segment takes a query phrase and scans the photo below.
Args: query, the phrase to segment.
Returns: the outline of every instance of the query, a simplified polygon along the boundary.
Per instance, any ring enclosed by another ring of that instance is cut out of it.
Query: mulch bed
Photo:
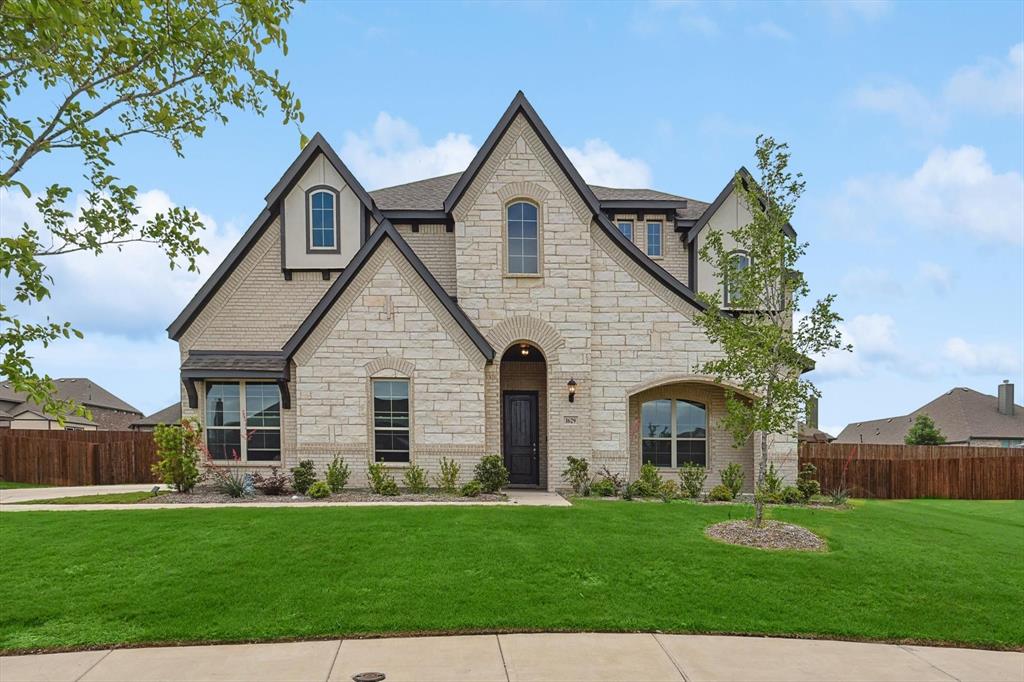
[[[172,493],[142,500],[137,504],[198,503],[222,503],[245,504],[277,503],[328,502],[340,503],[349,502],[446,502],[457,503],[487,501],[506,501],[506,496],[502,494],[482,494],[474,498],[455,496],[433,491],[420,494],[402,493],[396,496],[388,496],[378,495],[366,489],[352,489],[333,494],[329,497],[317,500],[294,493],[288,493],[280,496],[266,495],[257,491],[253,497],[233,498],[210,487],[197,487],[192,493]]]
[[[770,550],[827,551],[827,545],[824,540],[806,528],[792,524],[776,521],[764,521],[761,528],[755,530],[751,520],[733,520],[710,525],[705,532],[708,537],[725,543]]]

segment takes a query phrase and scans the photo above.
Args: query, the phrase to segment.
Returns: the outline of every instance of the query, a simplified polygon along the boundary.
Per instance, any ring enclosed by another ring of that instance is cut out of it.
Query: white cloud
[[[860,86],[853,94],[851,99],[854,106],[863,110],[892,115],[909,127],[920,127],[929,132],[937,132],[945,129],[949,124],[948,116],[931,101],[913,86],[905,83],[891,83],[886,85]]]
[[[340,155],[367,188],[383,187],[461,171],[467,167],[477,150],[467,134],[450,133],[431,144],[423,144],[417,129],[402,119],[381,111],[377,117],[371,130],[363,133],[347,132]]]
[[[848,180],[839,196],[832,199],[828,211],[836,224],[863,223],[866,209],[874,216],[885,216],[926,229],[949,233],[967,231],[988,241],[1018,244],[1024,242],[1024,177],[1017,171],[996,172],[989,163],[983,150],[971,145],[952,150],[939,147],[932,151],[919,168],[907,177],[892,176],[855,178]]]
[[[895,321],[891,316],[882,314],[863,314],[839,324],[844,344],[852,344],[854,351],[832,351],[816,359],[815,379],[827,379],[839,377],[860,377],[869,373],[873,367],[892,363],[900,354],[897,346]]]
[[[199,213],[206,230],[199,237],[210,253],[196,259],[200,273],[191,273],[181,267],[170,271],[166,256],[154,245],[136,243],[107,248],[99,257],[89,252],[77,252],[47,258],[43,261],[54,281],[51,287],[52,297],[40,304],[18,307],[18,313],[28,319],[39,319],[45,314],[57,320],[69,320],[79,329],[132,336],[150,334],[167,326],[240,238],[242,231],[230,224],[220,228],[210,217]],[[0,221],[6,234],[25,222],[38,227],[40,222],[32,199],[27,199],[21,193],[0,191]],[[175,205],[163,190],[150,190],[137,195],[141,222]],[[75,210],[80,211],[84,205],[84,197],[80,195],[75,198]]]
[[[944,95],[951,104],[967,109],[997,114],[1024,114],[1024,43],[1018,43],[1010,49],[1005,60],[988,58],[983,60],[976,65],[962,68],[955,72],[946,85]]]
[[[920,262],[918,269],[917,280],[926,287],[930,288],[935,294],[946,294],[951,291],[953,282],[955,276],[951,269],[945,266],[931,262]]]
[[[589,139],[584,144],[582,150],[574,147],[566,147],[565,151],[568,157],[587,183],[599,185],[619,187],[648,187],[651,183],[651,170],[645,162],[639,159],[623,157],[605,141],[598,139]]]
[[[660,0],[645,5],[642,10],[634,14],[630,27],[633,32],[643,35],[654,34],[674,25],[686,32],[700,34],[710,38],[719,34],[718,23],[706,13],[702,4],[695,0]]]
[[[777,39],[787,41],[793,38],[792,34],[787,30],[775,23],[769,20],[765,20],[755,24],[751,25],[747,27],[747,33],[751,35]]]
[[[1001,344],[978,344],[972,343],[960,337],[953,337],[947,340],[943,348],[943,357],[959,369],[976,374],[992,374],[1015,373],[1020,370],[1022,363],[1022,352],[1020,347],[1014,348],[1010,346]]]

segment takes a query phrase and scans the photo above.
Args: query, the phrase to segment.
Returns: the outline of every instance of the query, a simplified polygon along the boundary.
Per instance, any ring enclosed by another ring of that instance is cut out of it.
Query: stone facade
[[[363,486],[374,451],[372,384],[375,379],[402,378],[409,380],[411,462],[436,474],[443,456],[460,461],[464,481],[481,455],[502,452],[502,392],[510,390],[537,391],[540,444],[540,488],[562,488],[567,456],[587,457],[595,471],[603,467],[634,479],[640,469],[639,411],[644,400],[664,398],[694,399],[708,406],[708,487],[717,483],[720,470],[735,461],[744,468],[747,490],[752,489],[759,439],[736,447],[720,423],[725,407],[725,388],[696,373],[696,367],[720,353],[693,322],[696,309],[634,260],[602,228],[533,125],[521,114],[513,119],[452,210],[453,232],[440,225],[397,225],[399,238],[384,237],[290,359],[292,407],[282,411],[282,467],[292,467],[300,459],[313,459],[321,472],[335,455],[344,457],[353,471],[352,485]],[[278,227],[271,224],[179,340],[183,360],[190,349],[280,350],[338,276],[296,271],[289,282],[282,278]],[[506,268],[506,206],[521,199],[538,205],[539,273],[511,275]],[[670,221],[663,220],[664,256],[657,262],[680,281],[687,281],[688,249]],[[774,437],[769,455],[791,482],[796,474],[796,438]],[[496,353],[491,362],[445,307],[444,295],[453,299]],[[433,292],[396,244],[404,240],[445,291]],[[544,362],[501,362],[505,351],[525,342],[541,353]],[[646,222],[635,217],[634,241],[645,250]],[[203,390],[196,410],[182,409],[185,415],[203,414]],[[570,379],[576,383],[574,401],[567,395]],[[399,478],[406,465],[390,464]]]

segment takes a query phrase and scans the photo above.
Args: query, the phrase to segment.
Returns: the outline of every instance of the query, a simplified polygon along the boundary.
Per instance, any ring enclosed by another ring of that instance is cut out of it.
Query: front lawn
[[[445,507],[213,509],[3,513],[0,517],[0,649],[11,650],[137,643],[305,638],[380,633],[534,630],[733,632],[962,643],[998,647],[1024,646],[1024,502],[870,501],[847,511],[778,508],[771,515],[807,526],[828,540],[828,553],[767,552],[717,543],[702,535],[706,525],[745,513],[743,507],[584,500],[572,508]]]

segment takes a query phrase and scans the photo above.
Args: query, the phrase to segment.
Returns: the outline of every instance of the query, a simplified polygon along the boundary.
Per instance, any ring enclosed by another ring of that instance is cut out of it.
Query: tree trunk
[[[761,528],[763,520],[764,502],[760,491],[763,489],[768,463],[768,436],[767,432],[762,430],[760,434],[761,447],[760,460],[758,463],[758,468],[755,487],[755,511],[754,528]]]

